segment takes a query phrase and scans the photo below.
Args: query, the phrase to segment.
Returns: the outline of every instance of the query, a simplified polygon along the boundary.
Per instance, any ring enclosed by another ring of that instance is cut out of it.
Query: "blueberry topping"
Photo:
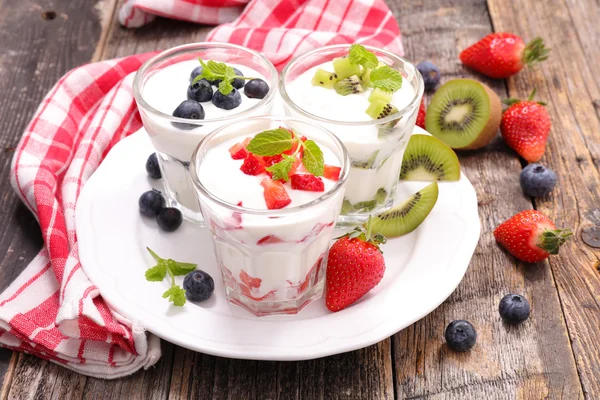
[[[438,84],[440,80],[441,75],[439,69],[436,65],[429,61],[423,61],[418,64],[417,68],[423,77],[424,81],[424,85],[426,90],[433,90]]]
[[[183,282],[183,286],[187,299],[191,301],[198,302],[206,300],[211,297],[214,290],[214,280],[209,274],[201,270],[194,270],[186,275]]]
[[[162,175],[160,170],[156,153],[152,153],[148,158],[146,164],[146,170],[149,176],[154,179],[160,179]]]
[[[499,311],[500,315],[505,322],[512,324],[518,324],[528,319],[531,311],[530,304],[526,298],[517,294],[509,294],[502,298],[499,304]]]
[[[167,207],[168,208],[163,208],[157,213],[156,218],[157,223],[160,228],[165,231],[170,232],[174,231],[181,225],[183,220],[182,216],[181,211],[175,208]]]
[[[464,352],[470,349],[476,344],[477,334],[472,324],[464,320],[455,320],[448,325],[445,331],[445,339],[449,348],[458,352]]]
[[[521,171],[520,178],[520,184],[523,191],[527,196],[534,197],[543,197],[550,193],[556,185],[557,178],[555,172],[548,168],[540,164],[535,163],[527,166]]]
[[[154,189],[143,193],[140,197],[138,202],[140,211],[143,215],[150,217],[156,217],[159,212],[165,207],[165,200],[161,193],[157,190]]]
[[[233,109],[237,107],[241,104],[242,100],[240,93],[237,89],[233,89],[228,95],[223,95],[220,91],[215,91],[212,99],[212,103],[217,107],[222,109],[229,110]]]
[[[237,78],[232,81],[232,86],[237,89],[241,89],[245,85],[246,81],[243,79]],[[237,76],[244,76],[242,72],[236,68],[234,68],[235,74]]]
[[[190,78],[190,82],[192,82],[198,75],[202,74],[203,70],[203,67],[201,66],[196,66],[191,73]]]
[[[200,120],[204,119],[205,115],[204,109],[201,104],[194,100],[184,100],[174,111],[172,116],[189,119]],[[188,124],[184,123],[180,123],[172,122],[173,126],[177,127],[177,128],[186,130],[193,129],[201,125]]]
[[[210,83],[206,79],[202,79],[195,83],[188,86],[187,92],[187,96],[188,100],[193,100],[197,102],[207,102],[211,100],[213,95],[213,89]]]
[[[247,82],[244,91],[245,95],[249,98],[253,98],[262,99],[266,96],[269,90],[269,86],[264,80],[260,79],[252,79]]]

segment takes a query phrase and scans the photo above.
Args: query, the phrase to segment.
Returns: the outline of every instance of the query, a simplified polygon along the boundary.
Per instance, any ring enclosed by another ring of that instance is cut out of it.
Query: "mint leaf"
[[[185,290],[183,290],[180,286],[174,285],[167,290],[163,293],[162,298],[168,298],[168,301],[173,303],[176,306],[183,306],[186,302]]]
[[[233,87],[231,83],[228,79],[222,79],[218,86],[218,91],[220,92],[224,95],[228,95],[233,89]]]
[[[226,73],[227,68],[231,68],[232,67],[228,67],[225,63],[222,63],[210,60],[206,63],[206,67],[203,66],[204,68],[209,70],[211,73],[219,75],[225,75]]]
[[[375,69],[371,71],[370,76],[370,85],[374,88],[378,88],[387,90],[395,92],[401,88],[402,84],[402,75],[396,70],[388,66],[383,66]]]
[[[357,65],[361,65],[366,68],[370,69],[377,68],[379,61],[376,55],[367,49],[363,46],[359,44],[354,44],[350,46],[349,54],[350,62]]]
[[[180,262],[177,262],[171,259],[169,259],[166,263],[168,267],[171,271],[174,276],[178,276],[185,275],[190,272],[196,269],[197,264]]]
[[[289,179],[289,173],[293,165],[297,159],[293,157],[283,153],[283,160],[271,166],[266,168],[266,170],[272,173],[272,179],[275,180],[282,179],[287,182]]]
[[[145,273],[146,280],[155,282],[158,281],[162,281],[166,275],[167,271],[166,263],[162,262],[157,265],[153,267],[148,269]]]
[[[264,131],[256,135],[250,142],[247,147],[247,150],[252,153],[259,156],[270,156],[277,155],[292,148],[292,144],[295,139],[292,136],[291,132],[282,128],[278,128],[276,129]]]
[[[322,176],[324,172],[324,159],[323,154],[321,150],[316,143],[312,140],[307,140],[304,144],[304,151],[302,159],[302,163],[308,172],[316,176]]]
[[[160,257],[153,251],[148,247],[147,248],[148,252],[150,253],[157,263],[159,263],[164,260]]]

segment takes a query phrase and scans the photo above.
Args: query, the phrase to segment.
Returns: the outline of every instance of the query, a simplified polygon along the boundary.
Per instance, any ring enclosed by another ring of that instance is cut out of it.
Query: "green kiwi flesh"
[[[333,87],[337,93],[343,96],[359,93],[364,91],[362,84],[358,76],[354,75],[347,78],[345,78],[334,83]]]
[[[390,238],[404,235],[413,231],[422,223],[432,210],[438,199],[438,186],[437,182],[434,182],[409,197],[405,202],[385,212],[371,218],[371,231],[381,234],[388,238]]]
[[[411,136],[403,157],[400,179],[410,181],[456,181],[460,179],[460,166],[458,158],[452,149],[436,138],[432,136],[419,134],[415,134]]]
[[[387,103],[391,102],[393,94],[393,92],[391,91],[386,90],[378,88],[375,88],[370,95],[368,99],[369,102],[382,101],[383,101]]]
[[[370,103],[369,107],[367,108],[366,113],[370,116],[375,119],[381,119],[398,112],[398,109],[393,105],[385,101],[377,100]]]
[[[354,75],[361,76],[361,69],[360,65],[356,65],[351,63],[350,59],[347,57],[342,57],[333,59],[333,65],[335,73],[338,75],[338,79],[341,80],[349,77]]]
[[[333,89],[334,85],[338,80],[337,74],[325,70],[320,68],[318,68],[312,80],[312,86],[321,86],[328,89]]]
[[[487,86],[479,82],[469,79],[455,79],[446,83],[437,90],[430,103],[427,110],[425,124],[427,131],[452,148],[457,149],[476,149],[487,145],[495,136],[500,124],[501,116],[501,102],[497,95]]]

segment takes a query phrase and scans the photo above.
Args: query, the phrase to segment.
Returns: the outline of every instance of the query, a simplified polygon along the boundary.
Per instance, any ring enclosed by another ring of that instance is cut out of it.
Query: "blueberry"
[[[543,197],[550,193],[556,185],[557,178],[555,172],[548,168],[547,168],[540,164],[535,163],[527,166],[521,171],[520,178],[520,184],[523,191],[527,196],[534,197]]]
[[[509,294],[502,298],[499,304],[499,311],[500,315],[505,322],[512,324],[518,324],[528,319],[531,309],[528,300],[523,296],[516,294]]]
[[[264,80],[260,79],[253,79],[248,81],[244,89],[244,92],[247,97],[252,98],[263,99],[267,94],[269,90],[269,86]]]
[[[424,85],[426,90],[433,90],[438,84],[440,80],[440,73],[439,69],[436,65],[429,61],[423,61],[418,64],[417,68],[423,77],[424,81]]]
[[[160,179],[162,175],[160,170],[156,153],[152,153],[148,158],[146,164],[146,170],[149,176],[154,179]]]
[[[212,103],[217,107],[222,109],[229,110],[233,109],[237,107],[241,104],[242,100],[240,93],[237,89],[233,89],[228,95],[224,95],[218,91],[215,92],[212,99]]]
[[[448,346],[453,350],[459,352],[464,352],[470,349],[476,344],[477,334],[472,324],[464,320],[455,320],[448,325],[445,331],[445,338]]]
[[[157,190],[154,189],[149,191],[144,192],[140,197],[138,202],[140,211],[143,215],[150,217],[156,217],[159,212],[165,207],[165,200],[161,193]]]
[[[160,209],[156,216],[156,220],[159,227],[163,230],[169,232],[175,231],[181,225],[183,220],[182,216],[181,211],[175,208],[168,207]]]
[[[205,113],[203,108],[201,104],[194,100],[185,100],[173,111],[173,116],[182,118],[199,120],[204,119]],[[173,126],[182,129],[188,130],[193,129],[201,125],[199,125],[180,123],[172,122]]]
[[[233,87],[237,89],[241,89],[246,83],[247,82],[243,79],[237,78],[233,80],[232,85]],[[234,69],[236,76],[244,76],[242,72],[236,68],[234,68]]]
[[[202,74],[203,70],[203,67],[201,66],[196,66],[191,73],[190,78],[190,82],[192,82],[198,75]]]
[[[183,282],[183,286],[187,299],[191,301],[198,302],[206,300],[211,297],[214,290],[214,280],[209,274],[201,270],[194,270],[186,275]]]
[[[207,102],[211,100],[213,95],[213,89],[210,83],[206,79],[202,79],[195,83],[188,86],[187,92],[187,96],[188,100],[194,100],[198,102]]]

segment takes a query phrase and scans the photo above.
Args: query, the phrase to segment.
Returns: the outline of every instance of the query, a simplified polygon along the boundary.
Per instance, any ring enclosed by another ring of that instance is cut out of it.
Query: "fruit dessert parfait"
[[[197,190],[204,218],[212,233],[217,261],[220,266],[228,299],[256,315],[294,314],[322,294],[329,246],[341,207],[349,169],[348,154],[339,139],[326,130],[310,122],[286,117],[262,116],[248,119],[223,126],[203,139],[192,157],[190,169],[193,182]]]
[[[414,127],[424,87],[422,77],[413,65],[392,53],[384,50],[355,44],[327,46],[302,54],[289,63],[282,72],[280,88],[286,114],[308,118],[330,130],[344,142],[350,157],[351,165],[348,186],[344,200],[340,222],[353,225],[365,221],[369,214],[383,211],[393,204],[403,153]]]
[[[277,72],[271,63],[262,55],[252,50],[236,45],[220,43],[197,43],[176,47],[163,52],[146,62],[137,73],[134,80],[134,93],[144,126],[157,152],[160,168],[164,182],[168,206],[179,208],[187,219],[202,223],[199,203],[189,173],[189,164],[193,151],[202,138],[225,123],[255,115],[269,114],[277,88]]]

